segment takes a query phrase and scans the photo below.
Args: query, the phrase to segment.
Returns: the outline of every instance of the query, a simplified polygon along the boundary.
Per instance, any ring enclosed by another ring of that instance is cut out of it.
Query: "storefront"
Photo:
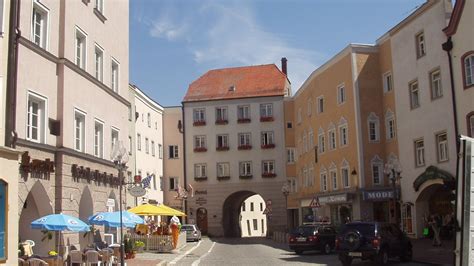
[[[373,220],[380,222],[389,222],[393,221],[394,217],[394,210],[393,206],[394,192],[393,188],[383,188],[383,189],[363,191],[362,195],[364,201],[368,201],[371,202],[372,206]],[[397,213],[397,217],[400,217],[399,213]],[[399,208],[396,208],[398,211],[399,212]]]
[[[345,223],[345,221],[353,219],[353,200],[355,197],[353,193],[339,193],[337,194],[327,195],[316,197],[319,202],[320,207],[313,210],[310,206],[312,199],[307,199],[301,200],[300,207],[301,205],[301,218],[303,223],[307,222],[305,223],[316,221],[327,221],[337,225]]]

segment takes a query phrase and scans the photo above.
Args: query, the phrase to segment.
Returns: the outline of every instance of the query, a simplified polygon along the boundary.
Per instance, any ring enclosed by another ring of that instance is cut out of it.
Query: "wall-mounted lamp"
[[[178,125],[177,126],[180,133],[183,133],[184,132],[183,129],[182,121],[180,120],[178,120]]]

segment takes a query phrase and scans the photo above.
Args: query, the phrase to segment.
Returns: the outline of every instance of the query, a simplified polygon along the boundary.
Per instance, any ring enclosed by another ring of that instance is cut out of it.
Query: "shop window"
[[[414,233],[413,232],[413,226],[412,207],[413,207],[412,204],[404,204],[402,207],[402,223],[403,231],[408,234]]]

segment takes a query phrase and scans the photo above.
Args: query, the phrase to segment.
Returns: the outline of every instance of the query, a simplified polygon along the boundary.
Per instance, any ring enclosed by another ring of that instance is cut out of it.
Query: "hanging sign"
[[[134,197],[141,197],[145,195],[146,194],[146,190],[143,187],[139,186],[134,186],[128,189],[130,195]]]

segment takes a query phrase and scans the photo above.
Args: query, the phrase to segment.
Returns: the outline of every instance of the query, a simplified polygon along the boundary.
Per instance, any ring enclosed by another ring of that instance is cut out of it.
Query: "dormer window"
[[[234,92],[236,89],[235,85],[232,85],[229,87],[229,91]]]

